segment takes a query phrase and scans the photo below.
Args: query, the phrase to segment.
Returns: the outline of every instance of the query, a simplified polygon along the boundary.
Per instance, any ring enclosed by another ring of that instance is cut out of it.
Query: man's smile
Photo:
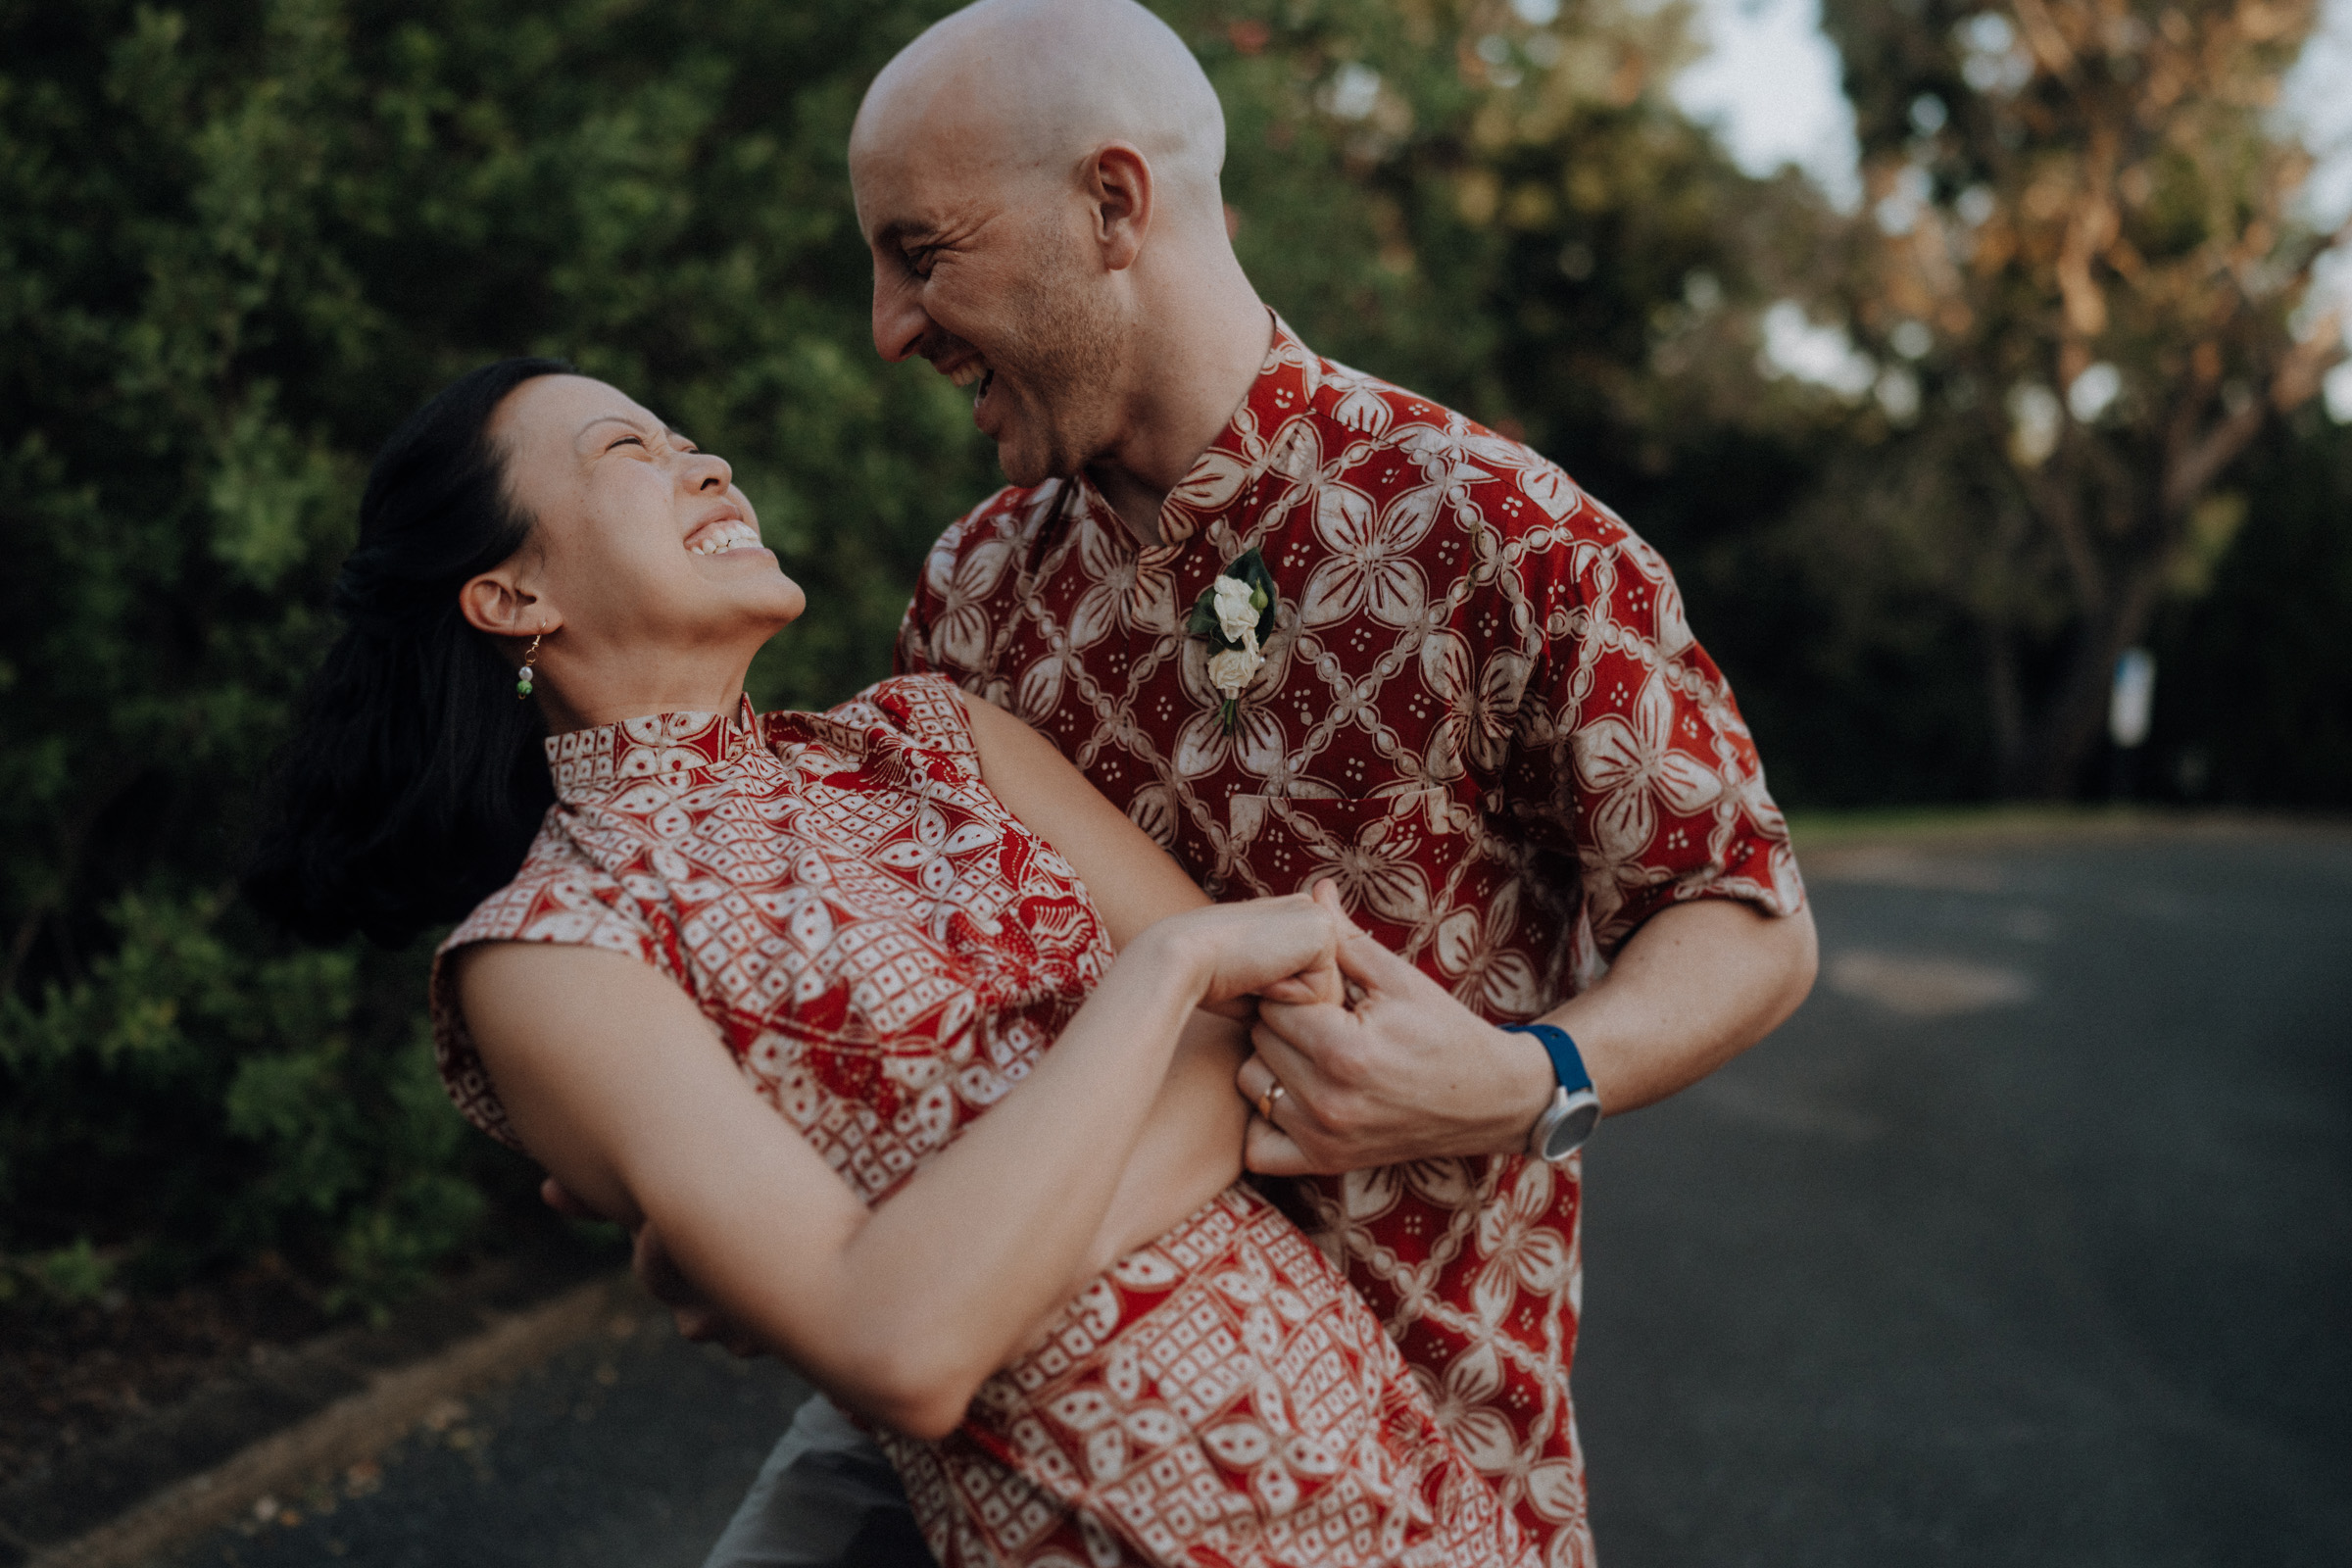
[[[996,373],[979,355],[944,365],[934,365],[958,387],[978,386],[974,402],[984,400]]]

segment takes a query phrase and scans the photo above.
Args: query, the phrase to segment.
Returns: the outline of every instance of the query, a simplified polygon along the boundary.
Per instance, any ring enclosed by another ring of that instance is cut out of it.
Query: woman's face
[[[574,658],[605,653],[646,660],[724,654],[743,658],[805,609],[805,596],[760,540],[757,515],[722,459],[704,453],[617,389],[582,375],[544,375],[522,383],[504,400],[491,420],[490,437],[505,454],[506,482],[513,500],[535,521],[531,542],[516,561],[544,614],[560,620],[566,652]]]

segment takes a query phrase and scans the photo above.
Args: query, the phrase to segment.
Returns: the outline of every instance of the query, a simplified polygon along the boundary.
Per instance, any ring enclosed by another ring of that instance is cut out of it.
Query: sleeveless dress
[[[1028,1072],[1111,962],[1102,918],[1069,865],[985,788],[960,694],[936,676],[887,680],[823,714],[668,713],[559,736],[547,743],[559,797],[517,876],[460,925],[437,954],[430,997],[440,1070],[459,1108],[493,1137],[515,1143],[457,1005],[447,955],[476,941],[531,941],[604,948],[645,961],[685,989],[719,1029],[748,1081],[869,1204],[880,1203]],[[1395,1348],[1326,1255],[1258,1194],[1240,1183],[1093,1281],[977,1395],[959,1430],[934,1443],[881,1433],[932,1550],[947,1568],[1054,1568],[1534,1564],[1510,1518],[1448,1437]]]

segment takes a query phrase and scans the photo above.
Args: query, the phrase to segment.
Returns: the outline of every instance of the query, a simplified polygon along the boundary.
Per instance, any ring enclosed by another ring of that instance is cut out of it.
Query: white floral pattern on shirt
[[[516,878],[458,926],[440,956],[476,941],[591,945],[637,957],[678,983],[719,1029],[747,1079],[868,1203],[880,1203],[1028,1073],[1103,973],[1111,953],[1095,906],[1065,860],[1006,810],[982,780],[962,702],[944,680],[892,679],[825,714],[662,714],[565,735],[548,743],[559,799]],[[959,1430],[936,1444],[883,1435],[933,1550],[949,1568],[1536,1568],[1517,1523],[1449,1435],[1380,1324],[1325,1255],[1260,1195],[1239,1184],[1092,1282],[1019,1356],[982,1387]],[[438,959],[432,1004],[443,1080],[469,1118],[514,1142]]]
[[[1635,926],[1670,901],[1728,896],[1786,913],[1804,896],[1787,835],[1727,683],[1690,635],[1673,577],[1656,552],[1543,457],[1427,400],[1314,355],[1277,320],[1268,357],[1242,408],[1161,508],[1161,544],[1141,548],[1087,479],[1001,491],[950,528],[931,553],[900,637],[900,668],[940,672],[1024,716],[1219,898],[1291,891],[1333,876],[1357,918],[1485,1018],[1527,1020],[1583,987]],[[1504,1158],[1440,1161],[1303,1184],[1348,1272],[1551,1564],[1589,1562],[1581,1462],[1567,1390],[1579,1294],[1578,1165],[1551,1172]],[[1250,548],[1259,549],[1283,595],[1265,660],[1226,734],[1200,643],[1185,637],[1174,613]]]

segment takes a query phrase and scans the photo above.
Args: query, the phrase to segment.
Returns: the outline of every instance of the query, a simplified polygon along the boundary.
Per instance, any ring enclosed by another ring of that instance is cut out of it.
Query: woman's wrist
[[[1202,941],[1197,922],[1187,919],[1188,912],[1161,917],[1136,936],[1121,954],[1119,967],[1165,988],[1168,1000],[1185,1010],[1197,1007],[1208,994],[1215,970],[1213,945]]]

